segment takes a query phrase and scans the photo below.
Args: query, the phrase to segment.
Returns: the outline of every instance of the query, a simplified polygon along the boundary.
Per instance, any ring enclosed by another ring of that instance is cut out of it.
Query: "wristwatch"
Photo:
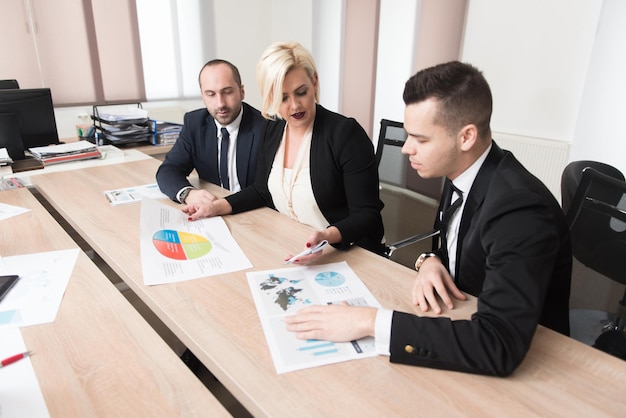
[[[420,269],[422,265],[426,259],[431,257],[436,256],[436,254],[431,252],[429,253],[422,253],[417,259],[415,263],[415,270],[419,272]]]
[[[190,192],[191,191],[195,188],[192,187],[188,187],[184,189],[183,190],[180,194],[179,199],[180,203],[185,203],[186,199]]]

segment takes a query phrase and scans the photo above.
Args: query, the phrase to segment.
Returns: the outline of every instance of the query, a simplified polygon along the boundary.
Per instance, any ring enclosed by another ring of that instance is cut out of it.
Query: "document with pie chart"
[[[346,303],[353,306],[362,306],[381,307],[378,302],[346,262],[321,265],[287,268],[246,273],[250,287],[277,373],[281,373],[338,362],[375,356],[376,352],[373,337],[344,343],[338,343],[316,340],[299,340],[294,334],[287,331],[283,318],[294,313],[306,306]]]
[[[188,222],[188,216],[179,209],[165,205],[153,199],[145,198],[141,200],[141,258],[145,285],[153,285],[183,281],[248,269],[253,266],[231,234],[224,220],[220,217],[209,218]]]

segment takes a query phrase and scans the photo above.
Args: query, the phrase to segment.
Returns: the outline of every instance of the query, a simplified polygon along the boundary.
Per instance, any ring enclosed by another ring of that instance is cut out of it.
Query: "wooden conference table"
[[[513,375],[507,378],[498,378],[393,364],[381,356],[276,375],[272,360],[246,279],[245,271],[177,283],[154,286],[144,286],[140,258],[140,204],[111,207],[105,200],[102,191],[152,183],[159,161],[145,160],[104,167],[95,167],[75,172],[43,174],[32,179],[40,192],[95,250],[225,386],[254,416],[406,416],[410,415],[465,416],[487,415],[502,416],[619,416],[626,412],[626,398],[622,395],[626,382],[626,363],[540,326],[527,357]],[[232,234],[257,270],[281,268],[284,256],[301,248],[311,229],[269,209],[265,208],[224,218]],[[326,250],[321,263],[346,261],[384,307],[419,313],[408,298],[415,271],[355,247],[347,252]],[[454,318],[468,318],[476,307],[473,297],[446,314]],[[223,193],[217,186],[201,184],[216,194]],[[164,203],[178,206],[165,198]]]
[[[186,416],[229,416],[228,412],[169,348],[87,256],[81,250],[55,321],[51,323],[24,327],[20,329],[27,349],[34,352],[31,360],[49,412],[52,417],[129,416],[171,417]],[[77,248],[76,244],[26,188],[0,192],[0,202],[32,210],[26,213],[0,221],[0,255],[7,256]]]

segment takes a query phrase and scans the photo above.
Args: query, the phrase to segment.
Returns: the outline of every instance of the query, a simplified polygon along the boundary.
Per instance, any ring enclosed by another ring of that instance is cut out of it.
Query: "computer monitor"
[[[15,113],[0,113],[0,148],[5,148],[9,156],[12,160],[21,160],[25,159],[25,156],[19,128],[18,118]]]
[[[4,80],[0,80],[0,89],[19,89],[19,82],[15,79],[2,79]]]
[[[2,117],[2,123],[18,123],[17,128],[3,127],[0,131],[19,131],[21,138],[10,139],[17,141],[21,139],[24,149],[41,146],[45,146],[59,143],[57,128],[50,88],[39,88],[35,89],[0,89],[0,114],[14,114],[16,117]]]

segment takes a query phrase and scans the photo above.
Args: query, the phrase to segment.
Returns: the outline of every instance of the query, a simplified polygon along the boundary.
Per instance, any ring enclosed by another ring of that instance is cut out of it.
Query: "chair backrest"
[[[567,210],[566,215],[570,228],[572,240],[572,250],[574,257],[586,266],[622,284],[626,284],[626,183],[620,171],[614,172],[615,176],[605,174],[591,167],[587,167],[582,169],[576,191]]]
[[[443,178],[423,178],[414,170],[410,168],[408,156],[401,153],[401,150],[408,137],[408,135],[404,128],[403,123],[385,119],[381,119],[380,125],[380,130],[376,155],[379,165],[379,178],[381,182],[389,184],[421,194],[437,200],[439,199],[443,186]]]
[[[393,121],[385,119],[381,119],[380,124],[380,128],[378,142],[376,152],[376,158],[380,167],[380,165],[385,145],[395,147],[399,147],[398,150],[402,147],[408,136],[401,122]]]
[[[583,170],[588,167],[592,168],[602,173],[622,181],[624,180],[624,175],[616,168],[610,165],[601,162],[585,160],[570,162],[565,168],[562,174],[561,182],[562,206],[564,213],[567,213],[578,187],[582,177]]]
[[[380,125],[380,130],[376,155],[379,166],[379,177],[380,181],[400,187],[406,188],[406,171],[408,162],[408,158],[401,153],[401,149],[408,136],[404,128],[402,123],[385,119],[381,119]]]
[[[5,80],[0,80],[0,89],[19,89],[19,84],[17,80],[13,79],[7,79]]]

